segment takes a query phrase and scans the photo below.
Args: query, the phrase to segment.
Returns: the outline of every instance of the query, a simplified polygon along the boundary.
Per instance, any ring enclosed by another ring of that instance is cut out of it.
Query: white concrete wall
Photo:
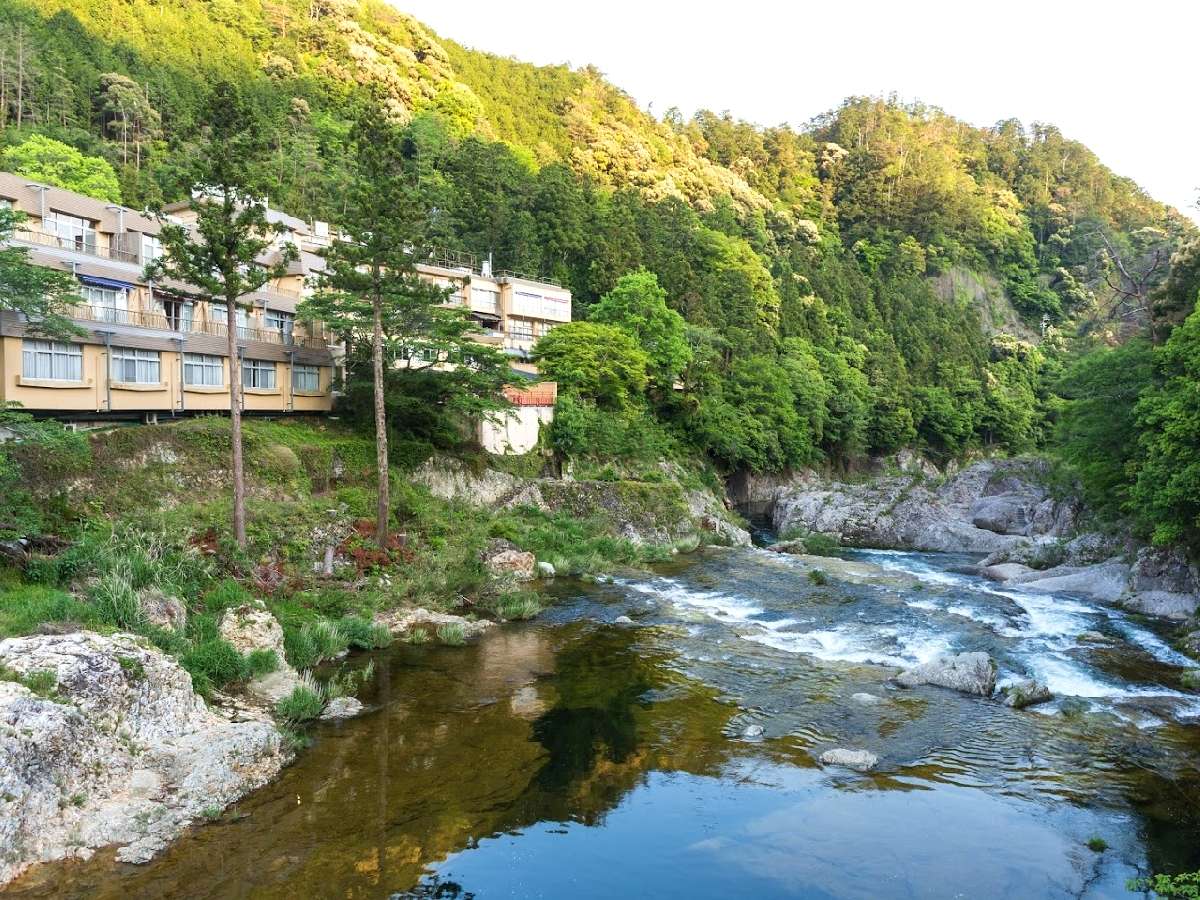
[[[480,443],[487,452],[499,455],[527,453],[537,445],[541,425],[550,423],[553,419],[554,406],[516,406],[494,422],[485,420],[480,424],[479,433]]]

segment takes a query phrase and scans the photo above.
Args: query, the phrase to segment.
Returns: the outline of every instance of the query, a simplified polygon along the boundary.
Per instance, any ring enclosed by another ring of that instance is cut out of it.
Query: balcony
[[[228,324],[213,322],[205,323],[194,321],[188,322],[178,317],[169,317],[161,313],[122,309],[113,307],[96,307],[86,304],[80,304],[71,308],[69,315],[73,320],[94,325],[112,325],[171,332],[181,337],[190,334],[203,334],[219,337],[226,337],[228,333]],[[309,349],[325,349],[328,343],[323,337],[299,336],[278,331],[247,326],[241,326],[236,328],[238,340]]]
[[[12,239],[23,243],[69,251],[134,265],[140,264],[140,257],[138,253],[124,250],[111,246],[107,248],[100,247],[94,239],[90,240],[83,236],[64,237],[39,231],[18,229],[12,233]]]

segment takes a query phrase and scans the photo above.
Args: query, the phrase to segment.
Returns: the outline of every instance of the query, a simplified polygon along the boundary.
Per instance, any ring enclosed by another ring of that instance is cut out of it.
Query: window
[[[59,342],[27,339],[23,341],[22,351],[22,374],[23,378],[78,382],[82,382],[82,345]]]
[[[96,253],[96,235],[93,222],[83,218],[49,210],[44,218],[43,227],[47,233],[58,237],[61,246],[92,254]]]
[[[228,308],[227,304],[219,303],[211,303],[210,322],[220,325],[227,325]],[[246,338],[249,332],[247,311],[239,306],[235,312],[238,337]]]
[[[275,310],[266,310],[264,320],[265,328],[269,331],[280,333],[282,343],[289,344],[291,343],[295,320],[294,314]]]
[[[161,241],[158,237],[146,234],[141,234],[141,259],[144,265],[161,258],[163,252]]]
[[[272,389],[276,387],[275,373],[276,367],[274,362],[250,359],[244,359],[242,367],[243,386],[247,388]]]
[[[472,309],[479,312],[483,312],[498,313],[500,309],[499,298],[499,292],[488,288],[481,288],[471,287]]]
[[[194,304],[191,302],[172,299],[160,299],[159,302],[162,308],[168,327],[174,330],[189,333],[192,329],[194,314]]]
[[[512,338],[520,340],[531,340],[534,338],[533,321],[513,317],[509,319],[509,329]]]
[[[319,390],[320,382],[318,367],[309,365],[294,365],[292,375],[292,386],[295,391],[315,392]]]
[[[113,347],[111,354],[111,376],[113,381],[126,383],[147,384],[157,384],[161,382],[161,364],[159,351],[145,350],[131,348]]]
[[[223,357],[203,354],[184,353],[184,381],[186,385],[201,386],[224,386],[224,372]]]
[[[92,309],[94,320],[103,322],[128,324],[128,291],[83,284],[80,288],[81,297],[87,302]]]

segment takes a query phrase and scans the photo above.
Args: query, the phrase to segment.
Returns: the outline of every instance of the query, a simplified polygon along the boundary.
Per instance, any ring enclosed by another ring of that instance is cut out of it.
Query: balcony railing
[[[67,250],[106,259],[135,264],[140,262],[139,254],[114,247],[101,247],[94,239],[90,240],[82,236],[65,237],[40,231],[17,229],[12,234],[13,239],[21,242]]]
[[[218,337],[226,337],[228,333],[227,323],[194,321],[189,322],[177,317],[169,317],[161,313],[122,309],[113,307],[95,307],[88,304],[80,304],[72,307],[70,314],[72,319],[89,323],[127,326],[176,332],[181,335],[194,334],[205,334]],[[236,330],[238,339],[287,347],[299,347],[311,349],[322,349],[327,347],[327,341],[321,336],[298,336],[271,329],[264,329],[240,325]]]

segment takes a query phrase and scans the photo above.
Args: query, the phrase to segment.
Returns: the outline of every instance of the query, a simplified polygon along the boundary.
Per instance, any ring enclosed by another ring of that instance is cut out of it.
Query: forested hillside
[[[1194,305],[1194,276],[1180,268],[1167,282],[1170,257],[1196,237],[1192,225],[1049,125],[969,126],[935,107],[858,97],[802,126],[757,127],[721,113],[651,117],[592,68],[537,67],[463,48],[378,0],[0,0],[0,123],[5,167],[44,174],[29,135],[44,134],[113,166],[121,199],[133,205],[176,199],[187,192],[201,101],[212,80],[233,79],[258,110],[265,136],[256,176],[274,204],[298,214],[337,221],[351,162],[345,146],[358,106],[378,99],[406,131],[429,197],[432,235],[441,245],[493,258],[497,267],[542,274],[569,285],[581,320],[619,285],[624,293],[579,340],[613,339],[602,331],[654,313],[674,336],[668,359],[648,359],[651,375],[614,394],[588,392],[587,378],[622,378],[622,371],[590,371],[571,355],[570,329],[555,348],[568,406],[555,439],[578,446],[621,448],[686,445],[727,469],[846,463],[860,454],[916,445],[945,458],[977,446],[1029,449],[1050,439],[1064,401],[1055,391],[1073,354],[1151,332],[1160,342]],[[660,302],[684,318],[677,326],[658,314]]]

